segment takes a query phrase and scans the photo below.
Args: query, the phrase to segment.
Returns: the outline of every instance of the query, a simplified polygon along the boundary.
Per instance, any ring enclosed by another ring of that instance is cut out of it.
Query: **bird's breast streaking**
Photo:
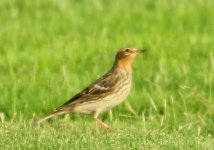
[[[110,81],[106,83],[108,84],[106,86],[102,85],[102,82],[95,82],[95,83],[91,85],[91,95],[85,95],[85,99],[86,98],[92,97],[90,98],[91,100],[90,101],[86,101],[84,100],[75,107],[74,108],[73,112],[87,113],[89,114],[94,113],[95,116],[97,116],[101,113],[109,110],[123,101],[128,95],[130,91],[131,87],[131,73],[128,72],[124,70],[120,70],[120,72],[117,72],[117,75],[113,74],[113,76],[114,77],[110,76],[106,79]],[[107,79],[109,78],[113,78],[114,79]],[[99,92],[95,92],[95,91],[99,91]],[[103,92],[101,95],[101,91]],[[109,94],[109,92],[111,93],[113,94]]]

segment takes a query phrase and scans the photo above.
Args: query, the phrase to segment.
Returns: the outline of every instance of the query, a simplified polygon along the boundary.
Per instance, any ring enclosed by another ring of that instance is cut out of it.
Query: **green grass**
[[[0,113],[0,149],[127,149],[213,149],[214,145],[214,63],[214,21],[213,0],[167,1],[152,1],[148,0],[126,1],[121,0],[115,1],[59,0],[38,0],[34,1],[20,0],[0,0]],[[49,113],[91,82],[106,72],[111,66],[114,60],[114,55],[119,47],[132,47],[147,48],[148,52],[135,61],[133,71],[133,89],[128,99],[129,103],[134,109],[137,114],[136,116],[129,112],[126,105],[122,104],[114,109],[112,117],[107,112],[100,117],[110,125],[113,131],[105,134],[100,128],[96,126],[91,116],[73,115],[69,118],[59,117],[39,127],[30,125],[30,121]]]
[[[93,122],[84,122],[80,120],[78,121],[72,121],[72,123],[67,121],[58,121],[51,124],[46,124],[41,127],[32,127],[27,125],[15,124],[12,125],[7,123],[2,126],[4,128],[0,130],[3,134],[5,138],[1,137],[1,141],[0,145],[2,149],[78,149],[76,150],[83,149],[213,149],[213,139],[211,136],[207,137],[197,136],[188,131],[182,132],[166,132],[166,130],[159,130],[155,129],[149,130],[145,130],[142,127],[142,122],[134,120],[134,124],[130,121],[122,122],[118,120],[116,122],[114,119],[112,125],[118,128],[113,130],[113,131],[109,133],[102,132],[99,128],[95,128]]]

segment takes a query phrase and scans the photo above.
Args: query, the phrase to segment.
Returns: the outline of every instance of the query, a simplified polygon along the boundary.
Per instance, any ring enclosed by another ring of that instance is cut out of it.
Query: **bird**
[[[105,74],[93,82],[88,86],[84,89],[75,95],[61,106],[57,108],[53,112],[46,116],[36,121],[37,125],[44,121],[48,119],[59,115],[71,113],[75,113],[92,114],[95,121],[99,125],[106,130],[110,130],[109,126],[99,119],[99,115],[104,112],[108,111],[122,102],[127,98],[130,92],[132,83],[132,64],[137,55],[146,51],[145,49],[129,48],[120,48],[117,52],[115,56],[115,60],[110,70]]]

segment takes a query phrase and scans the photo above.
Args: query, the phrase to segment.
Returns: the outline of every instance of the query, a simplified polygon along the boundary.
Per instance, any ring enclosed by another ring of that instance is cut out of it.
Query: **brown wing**
[[[90,101],[96,99],[98,98],[96,97],[103,97],[110,92],[114,90],[115,86],[119,80],[119,76],[115,76],[115,73],[114,76],[112,72],[109,72],[97,80],[93,82],[93,83],[83,90],[77,94],[61,106],[57,108],[57,110],[64,109],[62,108],[69,107],[75,103],[80,103],[86,101]]]

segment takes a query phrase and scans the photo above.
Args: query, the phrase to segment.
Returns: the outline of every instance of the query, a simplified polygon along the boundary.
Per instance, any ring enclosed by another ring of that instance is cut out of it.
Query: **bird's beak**
[[[143,50],[136,50],[137,53],[143,53],[147,50],[145,49],[141,49]]]

